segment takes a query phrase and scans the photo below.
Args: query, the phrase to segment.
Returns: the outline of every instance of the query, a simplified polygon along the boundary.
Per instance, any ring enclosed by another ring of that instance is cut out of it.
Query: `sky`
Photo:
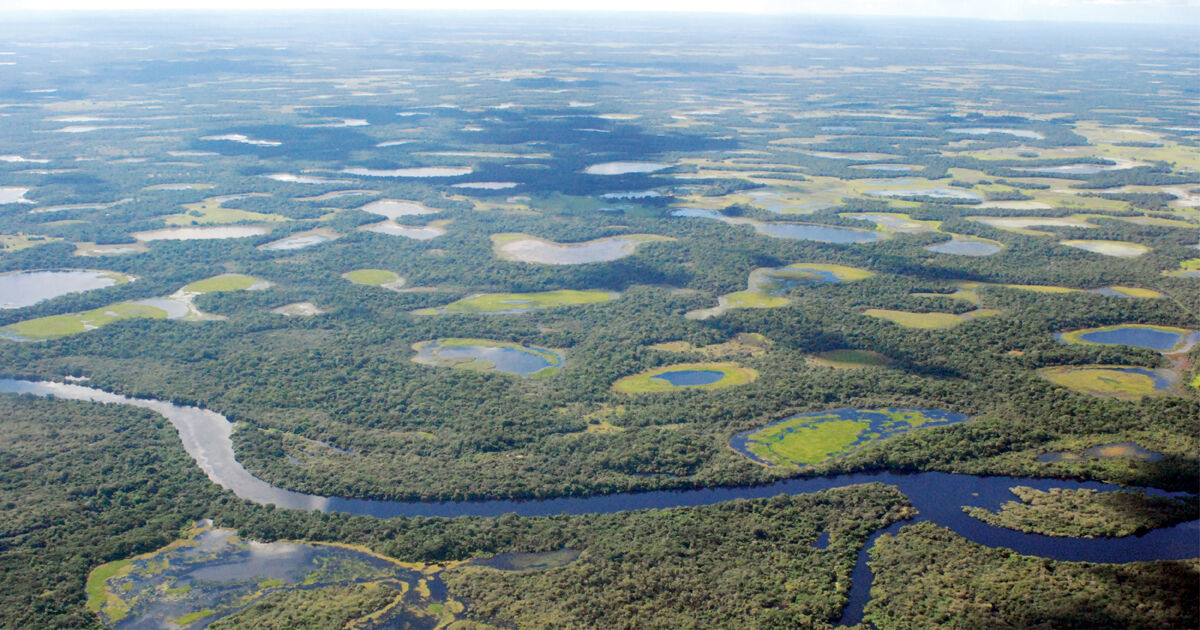
[[[938,17],[1008,20],[1200,24],[1200,0],[838,0],[679,0],[497,0],[0,0],[0,11],[194,10],[216,11],[247,10],[346,10],[350,9],[447,10],[646,11],[766,14],[828,14],[874,16]]]

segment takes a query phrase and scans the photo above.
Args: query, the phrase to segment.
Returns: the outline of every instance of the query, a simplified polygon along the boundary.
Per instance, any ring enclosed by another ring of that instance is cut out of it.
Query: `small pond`
[[[145,242],[164,240],[198,240],[244,238],[265,235],[270,231],[266,228],[255,226],[218,226],[214,227],[187,227],[169,228],[140,232],[132,234],[135,239]]]
[[[678,370],[659,374],[652,377],[654,379],[665,380],[675,387],[685,387],[709,385],[717,382],[721,380],[725,377],[725,373],[721,371],[711,370]]]
[[[259,249],[267,251],[285,251],[302,249],[330,241],[330,237],[320,234],[309,234],[303,235],[292,236],[260,246]]]
[[[1085,343],[1109,345],[1124,345],[1150,349],[1160,352],[1181,351],[1185,347],[1195,343],[1200,336],[1199,332],[1180,329],[1164,329],[1157,327],[1128,324],[1116,326],[1062,333],[1055,336],[1057,340],[1066,343]]]
[[[997,253],[1003,249],[1002,245],[994,242],[979,240],[967,240],[952,238],[951,240],[924,248],[925,250],[937,253],[970,256],[987,256]]]

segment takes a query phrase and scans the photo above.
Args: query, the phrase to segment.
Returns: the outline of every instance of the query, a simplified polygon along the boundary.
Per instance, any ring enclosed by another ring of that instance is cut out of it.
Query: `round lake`
[[[1068,343],[1085,343],[1109,345],[1124,345],[1150,349],[1162,352],[1168,352],[1179,349],[1195,341],[1200,334],[1193,331],[1181,331],[1163,330],[1155,327],[1134,325],[1117,326],[1056,335],[1056,339]]]
[[[924,249],[931,252],[967,256],[985,256],[995,254],[1003,249],[1002,245],[993,242],[978,240],[968,240],[953,239],[949,241],[926,247]]]
[[[681,370],[679,371],[666,372],[654,376],[650,378],[665,380],[675,387],[683,387],[700,386],[712,384],[722,380],[725,376],[724,372],[712,370]]]

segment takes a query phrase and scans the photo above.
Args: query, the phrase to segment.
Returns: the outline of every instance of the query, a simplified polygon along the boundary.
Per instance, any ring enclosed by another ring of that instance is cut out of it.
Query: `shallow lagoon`
[[[1084,343],[1110,345],[1125,345],[1149,349],[1162,352],[1182,351],[1200,339],[1200,332],[1182,329],[1131,324],[1082,330],[1055,335],[1056,340],[1066,343]]]
[[[408,628],[414,612],[428,609],[432,603],[450,603],[438,576],[441,566],[404,563],[349,546],[284,541],[265,543],[240,539],[233,530],[203,529],[194,531],[191,537],[151,553],[135,557],[102,582],[105,571],[94,572],[89,582],[97,581],[104,598],[89,599],[89,605],[100,608],[100,617],[108,626],[122,628],[204,627],[247,608],[270,593],[359,584],[385,589],[386,601],[406,593],[400,604],[380,617],[385,627],[395,623]],[[454,620],[417,612],[422,622],[417,627],[430,627]]]
[[[528,377],[529,376],[549,374],[562,364],[563,358],[560,353],[547,349],[504,342],[495,342],[479,339],[444,339],[414,344],[417,354],[412,361],[433,366],[496,371]]]
[[[323,234],[301,234],[291,236],[260,246],[259,249],[266,251],[286,251],[302,249],[330,241],[333,237]]]
[[[20,308],[33,305],[58,296],[104,288],[127,282],[133,279],[123,274],[113,272],[84,270],[52,270],[19,272],[0,275],[0,309]]]
[[[448,221],[435,221],[426,226],[420,227],[404,226],[389,219],[378,223],[362,226],[358,229],[365,231],[420,240],[430,240],[446,233],[445,225]]]
[[[1031,131],[1007,128],[973,127],[950,128],[945,131],[957,134],[977,135],[1000,134],[1012,135],[1016,137],[1040,140],[1046,138],[1043,134]]]
[[[1063,245],[1107,256],[1126,258],[1138,257],[1150,251],[1148,247],[1135,243],[1098,240],[1065,240],[1060,242]]]
[[[406,216],[413,216],[437,213],[441,211],[425,206],[418,202],[390,199],[382,199],[367,204],[357,209],[367,213],[379,215],[391,219]]]
[[[495,252],[500,258],[538,264],[567,265],[606,262],[620,259],[633,254],[640,243],[670,240],[666,237],[639,234],[635,235],[608,237],[577,243],[560,243],[517,233],[491,235]]]
[[[751,225],[758,232],[767,236],[839,244],[851,244],[873,242],[881,239],[883,235],[874,231],[810,224],[775,222],[766,223],[742,218],[728,217],[714,210],[699,208],[682,208],[672,211],[671,216],[717,220],[731,225]]]
[[[957,237],[945,242],[925,247],[925,250],[937,253],[970,256],[987,256],[997,253],[1003,249],[1003,245],[997,242],[978,239],[965,239]]]
[[[594,175],[619,175],[635,173],[650,173],[669,168],[671,164],[651,162],[612,162],[595,164],[587,167],[583,173]]]
[[[244,238],[264,235],[270,232],[268,228],[253,226],[217,226],[213,227],[184,227],[168,228],[134,233],[132,236],[139,241],[147,242],[161,240],[198,240]]]
[[[1178,379],[1178,374],[1169,370],[1121,366],[1098,365],[1094,366],[1063,366],[1038,369],[1039,375],[1056,384],[1089,395],[1127,400],[1139,400],[1146,396],[1169,392]]]

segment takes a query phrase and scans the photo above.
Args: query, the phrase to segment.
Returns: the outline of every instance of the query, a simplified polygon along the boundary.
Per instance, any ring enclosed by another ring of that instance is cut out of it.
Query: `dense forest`
[[[753,486],[785,479],[884,470],[1100,481],[1134,488],[1128,493],[1051,492],[976,516],[1013,529],[1073,536],[1119,536],[1193,518],[1200,481],[1200,261],[1200,138],[1194,126],[1194,36],[1179,29],[1006,29],[981,23],[914,24],[690,19],[665,28],[658,18],[540,20],[507,16],[453,22],[415,15],[399,19],[293,16],[253,26],[199,15],[194,24],[129,18],[0,25],[0,126],[0,377],[77,383],[103,391],[200,407],[229,418],[235,459],[267,484],[328,498],[423,501],[579,498],[639,491]],[[97,627],[83,588],[91,568],[165,546],[203,517],[252,539],[352,543],[404,561],[461,562],[507,552],[579,551],[577,561],[542,571],[502,571],[467,562],[442,576],[473,622],[501,627],[832,627],[847,607],[856,557],[880,528],[917,516],[897,488],[876,484],[700,507],[537,518],[389,518],[277,509],[239,499],[204,476],[166,419],[146,410],[0,395],[0,627]],[[866,618],[878,627],[1196,627],[1196,562],[1084,565],[1013,555],[920,523],[879,539],[872,554],[876,582]],[[915,427],[883,441],[855,433],[814,466],[763,466],[729,447],[734,436],[797,414],[842,409],[937,409],[970,417],[953,426]],[[386,589],[349,585],[269,596],[212,627],[338,627],[387,601]],[[415,363],[414,344],[449,338],[560,352],[565,361],[551,375],[524,379],[477,358],[457,366]],[[652,392],[614,390],[619,379],[657,369],[735,364],[747,378],[728,388],[667,384]],[[762,273],[797,263],[854,267],[856,278],[790,277],[756,287]],[[1105,391],[1046,379],[1046,368],[1100,368],[1123,375]],[[120,273],[132,280],[80,290],[38,274],[86,270]],[[1091,341],[1124,325],[1179,339],[1169,344]],[[529,234],[543,261],[499,251],[493,235]],[[522,295],[591,290],[595,303],[536,305]],[[821,362],[818,354],[844,350],[874,353],[866,366]],[[1169,505],[1142,499],[1136,487],[1184,493]],[[624,249],[602,239],[632,235],[665,237]],[[443,308],[464,298],[493,306],[491,313]],[[1088,454],[1127,442],[1145,456]],[[251,276],[247,286],[214,288],[227,273]],[[1125,52],[1095,48],[1096,37],[1116,38]]]

